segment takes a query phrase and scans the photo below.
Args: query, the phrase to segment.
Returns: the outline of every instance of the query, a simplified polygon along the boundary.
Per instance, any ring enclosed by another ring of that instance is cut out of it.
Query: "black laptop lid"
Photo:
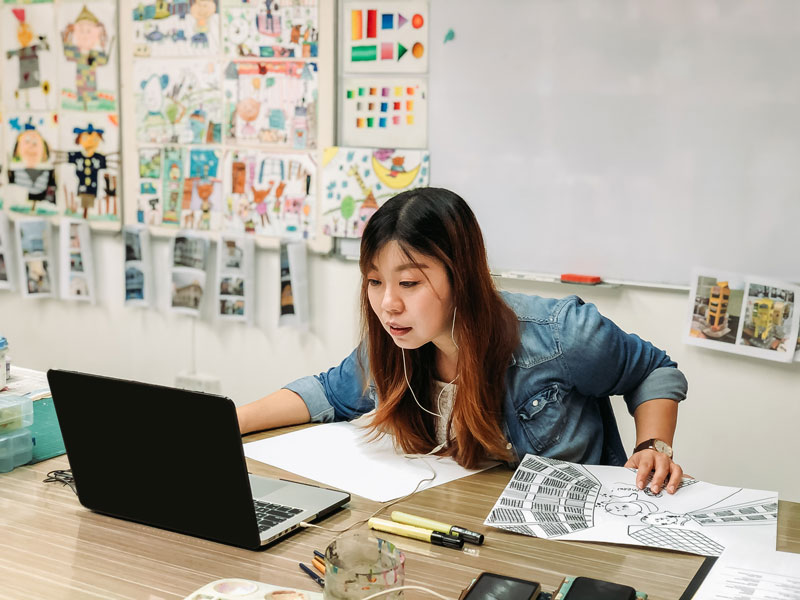
[[[49,370],[48,378],[53,400],[80,501],[87,508],[117,517],[246,548],[259,548],[259,536],[234,403],[229,399],[214,395],[67,371]]]

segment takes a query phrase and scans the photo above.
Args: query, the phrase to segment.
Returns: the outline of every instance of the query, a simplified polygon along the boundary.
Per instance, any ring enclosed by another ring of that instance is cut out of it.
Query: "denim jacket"
[[[502,296],[519,318],[521,338],[506,373],[503,412],[503,431],[518,462],[527,453],[585,464],[623,465],[626,457],[609,399],[613,395],[622,395],[631,414],[643,403],[651,399],[666,398],[681,402],[686,396],[687,380],[666,353],[635,335],[626,333],[600,314],[593,304],[586,304],[577,296],[555,299],[502,292]],[[356,349],[339,365],[319,375],[301,378],[284,387],[299,394],[308,408],[312,423],[350,420],[374,408],[378,401],[374,385],[364,387]]]

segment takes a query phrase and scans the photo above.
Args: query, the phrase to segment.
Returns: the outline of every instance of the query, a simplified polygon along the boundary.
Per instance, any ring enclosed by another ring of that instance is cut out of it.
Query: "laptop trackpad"
[[[257,476],[250,474],[249,476],[252,494],[253,498],[258,499],[262,498],[288,485],[288,482],[276,479]]]

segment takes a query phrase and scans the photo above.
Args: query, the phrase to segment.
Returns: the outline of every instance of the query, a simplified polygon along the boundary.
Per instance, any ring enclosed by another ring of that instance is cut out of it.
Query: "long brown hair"
[[[450,282],[456,315],[454,335],[459,347],[457,393],[447,432],[455,441],[439,453],[453,457],[463,467],[472,468],[489,456],[508,460],[511,456],[501,425],[506,372],[513,352],[519,342],[519,327],[516,315],[501,298],[490,275],[482,233],[473,212],[461,197],[447,189],[421,188],[399,194],[386,202],[368,221],[362,236],[360,258],[362,277],[361,300],[362,339],[366,344],[370,376],[377,389],[379,403],[373,422],[374,431],[393,434],[397,444],[407,453],[428,453],[436,446],[435,424],[432,416],[419,408],[410,391],[404,374],[402,350],[393,341],[369,303],[367,273],[385,244],[393,240],[413,262],[412,252],[438,260],[445,268]],[[436,378],[436,347],[430,342],[417,349],[405,352],[408,380],[422,406],[435,413],[434,382]]]

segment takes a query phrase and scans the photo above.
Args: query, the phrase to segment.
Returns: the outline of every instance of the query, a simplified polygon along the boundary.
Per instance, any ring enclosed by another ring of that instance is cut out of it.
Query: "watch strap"
[[[662,440],[656,438],[652,438],[642,442],[635,447],[633,453],[639,452],[639,451],[647,449],[651,449],[664,454],[671,458],[673,457],[672,447],[668,444]],[[659,442],[669,450],[667,452],[660,450],[656,442]]]

